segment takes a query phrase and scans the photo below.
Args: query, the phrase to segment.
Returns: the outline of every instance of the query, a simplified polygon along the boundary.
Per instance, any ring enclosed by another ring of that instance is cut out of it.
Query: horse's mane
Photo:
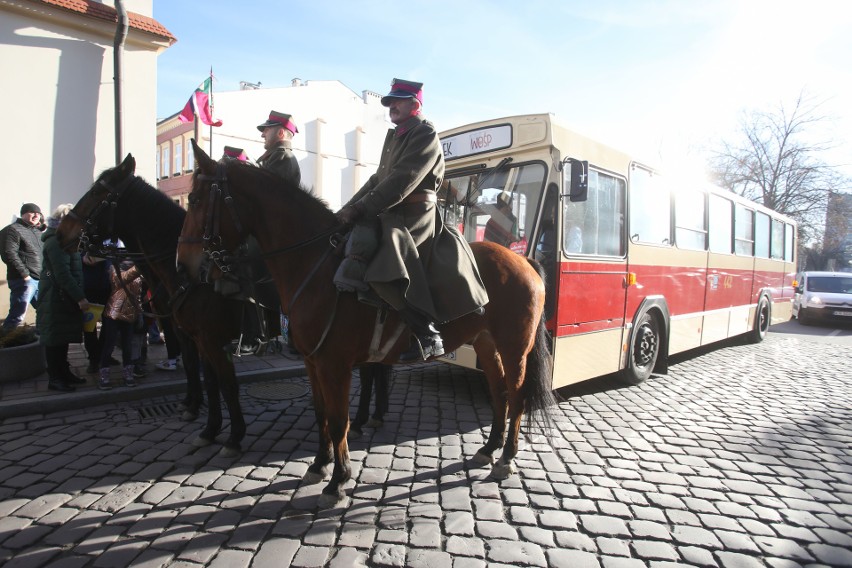
[[[176,250],[177,239],[182,229],[186,213],[184,209],[163,193],[152,186],[142,178],[138,178],[135,182],[126,188],[120,199],[120,206],[130,213],[122,218],[123,229],[129,234],[137,235],[138,240],[145,243],[146,252],[162,253],[167,251],[171,252]]]
[[[310,193],[309,189],[303,186],[295,184],[288,180],[272,172],[249,164],[245,164],[236,160],[228,160],[227,173],[228,177],[243,178],[249,180],[247,183],[269,188],[270,192],[286,195],[289,202],[306,217],[318,216],[321,221],[334,222],[334,215],[326,201]]]

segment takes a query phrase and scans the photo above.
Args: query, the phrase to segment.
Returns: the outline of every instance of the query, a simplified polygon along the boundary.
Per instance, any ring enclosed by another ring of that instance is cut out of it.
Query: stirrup
[[[439,357],[445,353],[440,335],[435,335],[422,338],[412,335],[410,344],[408,349],[399,355],[399,362],[425,361],[432,357]]]

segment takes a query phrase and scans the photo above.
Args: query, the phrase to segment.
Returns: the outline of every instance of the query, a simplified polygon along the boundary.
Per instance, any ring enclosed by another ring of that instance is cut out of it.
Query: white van
[[[838,272],[821,272],[811,271],[802,273],[798,276],[793,305],[793,315],[803,324],[821,321],[840,321],[852,323],[852,273]]]

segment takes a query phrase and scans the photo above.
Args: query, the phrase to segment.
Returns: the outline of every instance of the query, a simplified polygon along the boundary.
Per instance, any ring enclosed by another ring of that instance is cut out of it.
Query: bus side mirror
[[[572,202],[583,202],[587,200],[588,194],[588,169],[589,165],[588,161],[583,161],[571,160],[571,177],[569,199]]]

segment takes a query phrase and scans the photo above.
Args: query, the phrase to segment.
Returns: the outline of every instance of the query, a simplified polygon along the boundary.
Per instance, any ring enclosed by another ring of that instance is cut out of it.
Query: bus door
[[[620,367],[625,318],[627,259],[625,252],[625,222],[626,182],[624,178],[596,170],[583,162],[569,161],[563,169],[563,192],[561,196],[560,268],[555,315],[554,388],[588,378],[618,371]],[[586,177],[587,183],[584,189],[578,191],[578,176]]]

